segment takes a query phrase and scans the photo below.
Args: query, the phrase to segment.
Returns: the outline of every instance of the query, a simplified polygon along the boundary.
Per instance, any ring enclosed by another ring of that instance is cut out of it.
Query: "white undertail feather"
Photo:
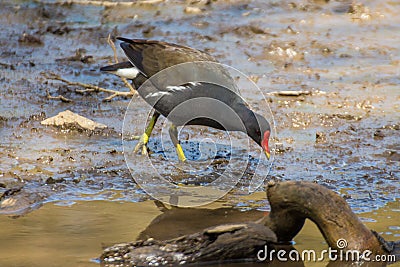
[[[115,71],[111,71],[109,72],[123,78],[131,79],[135,79],[139,72],[137,68],[133,67],[131,68],[125,68],[119,69]]]

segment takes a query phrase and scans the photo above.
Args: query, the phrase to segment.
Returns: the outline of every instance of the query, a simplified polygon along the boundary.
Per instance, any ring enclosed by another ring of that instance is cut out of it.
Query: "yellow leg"
[[[177,154],[180,161],[184,162],[187,160],[185,156],[182,148],[180,143],[178,139],[178,132],[176,126],[173,124],[170,125],[169,131],[170,137],[176,149]]]
[[[146,128],[144,133],[140,136],[138,144],[136,145],[134,149],[134,153],[136,153],[141,149],[142,149],[142,153],[143,155],[147,155],[147,144],[149,140],[149,138],[153,130],[158,118],[160,115],[159,113],[155,111],[147,127]]]
[[[148,137],[150,136],[154,128],[155,124],[156,123],[158,118],[161,115],[157,112],[155,112],[152,117],[145,131],[145,133],[147,136]],[[147,140],[148,142],[148,139]]]
[[[176,149],[177,154],[180,161],[185,162],[186,160],[186,158],[184,154],[183,150],[181,146],[181,144],[177,144]]]
[[[133,152],[136,153],[141,149],[143,155],[147,155],[147,144],[149,139],[149,135],[146,133],[144,133],[140,136],[138,144],[135,147]]]

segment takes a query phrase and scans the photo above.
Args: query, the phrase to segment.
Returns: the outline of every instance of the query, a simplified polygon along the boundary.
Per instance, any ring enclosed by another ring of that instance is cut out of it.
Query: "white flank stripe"
[[[167,90],[172,92],[176,91],[180,91],[188,89],[187,87],[183,86],[167,86],[166,88]]]
[[[151,93],[147,94],[145,97],[145,98],[160,97],[164,95],[169,95],[170,93],[163,91],[159,91],[161,92]]]
[[[171,92],[187,90],[191,90],[192,89],[191,87],[186,85],[187,86],[167,86],[166,89]],[[195,86],[201,83],[192,82],[187,83],[193,86]]]
[[[192,85],[193,86],[197,86],[201,84],[200,82],[189,82],[188,84]]]

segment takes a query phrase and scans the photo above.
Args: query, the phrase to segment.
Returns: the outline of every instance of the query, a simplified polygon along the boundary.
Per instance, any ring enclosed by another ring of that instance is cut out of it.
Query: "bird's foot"
[[[137,152],[141,151],[142,155],[148,155],[147,147],[148,139],[149,141],[149,136],[145,133],[144,133],[140,136],[138,136],[133,139],[139,139],[139,140],[133,151],[135,153],[139,153]]]

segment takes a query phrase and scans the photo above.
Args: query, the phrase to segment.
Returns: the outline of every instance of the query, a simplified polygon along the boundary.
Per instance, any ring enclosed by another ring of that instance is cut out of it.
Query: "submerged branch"
[[[115,97],[120,96],[128,98],[133,96],[133,92],[124,92],[103,88],[95,85],[78,82],[70,81],[61,77],[61,76],[54,73],[42,73],[43,76],[47,79],[60,81],[72,86],[77,86],[85,88],[86,89],[78,89],[74,92],[80,93],[93,92],[104,92],[112,94],[110,96],[103,99],[104,101],[108,101]]]
[[[70,81],[64,78],[57,74],[53,73],[41,73],[47,79],[53,80],[57,80],[67,84],[67,85],[83,87],[85,89],[76,89],[75,92],[81,94],[89,92],[103,92],[111,94],[110,96],[104,98],[103,101],[109,101],[116,97],[123,97],[128,98],[133,96],[137,94],[136,90],[133,87],[128,81],[127,79],[121,77],[121,79],[124,83],[129,89],[129,92],[124,92],[103,88],[95,85],[78,82]],[[118,63],[116,47],[112,39],[111,40],[111,35],[109,35],[107,41],[113,51],[115,63]],[[50,99],[59,99],[64,102],[71,102],[71,100],[62,96],[53,97],[48,92],[46,96]]]
[[[66,103],[70,102],[74,101],[70,99],[65,97],[62,95],[54,96],[50,95],[49,91],[47,89],[46,91],[47,97],[48,99],[61,100],[62,102],[66,102]]]

